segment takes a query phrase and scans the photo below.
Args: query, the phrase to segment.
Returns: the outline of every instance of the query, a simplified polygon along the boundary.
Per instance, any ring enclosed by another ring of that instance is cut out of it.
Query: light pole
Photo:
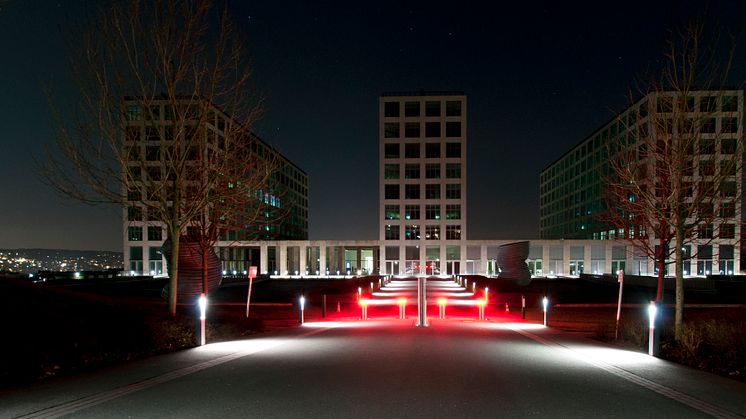
[[[200,313],[200,346],[205,345],[206,339],[205,335],[206,323],[206,319],[207,297],[203,292],[199,297],[198,302]]]

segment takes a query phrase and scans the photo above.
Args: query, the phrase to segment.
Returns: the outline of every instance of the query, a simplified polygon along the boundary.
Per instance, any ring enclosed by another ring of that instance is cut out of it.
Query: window
[[[460,240],[461,236],[461,232],[460,227],[459,225],[450,225],[446,226],[446,240]]]
[[[440,115],[441,103],[438,101],[427,101],[425,104],[425,116],[430,117],[439,117]]]
[[[440,177],[440,164],[438,163],[430,163],[426,164],[426,178],[429,179],[439,179]]]
[[[722,224],[720,225],[719,238],[724,239],[734,239],[735,237],[735,225],[733,224]]]
[[[441,189],[440,185],[438,184],[426,184],[425,187],[426,195],[426,199],[440,199],[441,195],[440,191]]]
[[[419,240],[420,238],[420,232],[419,225],[407,225],[405,228],[405,239],[408,240]]]
[[[446,158],[460,158],[461,156],[461,143],[446,143]]]
[[[399,226],[395,225],[386,225],[385,230],[385,239],[388,240],[399,240],[400,236],[400,230]]]
[[[143,260],[143,248],[140,246],[131,246],[130,249],[130,260],[139,260],[139,261]]]
[[[405,137],[408,138],[416,138],[420,137],[420,123],[418,122],[409,122],[405,123]]]
[[[446,220],[457,220],[461,219],[460,215],[461,213],[460,212],[461,206],[457,204],[448,204],[450,205],[446,205]]]
[[[425,125],[425,136],[429,138],[434,138],[440,137],[441,133],[441,126],[440,122],[426,122]]]
[[[399,185],[390,184],[386,184],[388,185],[385,185],[385,199],[399,199],[400,194],[400,190]]]
[[[712,239],[713,237],[713,224],[706,223],[704,224],[700,224],[699,227],[698,237],[701,239]]]
[[[418,164],[406,164],[405,167],[405,179],[419,179],[420,177],[420,165]]]
[[[141,208],[136,206],[131,206],[127,208],[127,220],[130,221],[142,221],[142,217],[143,213]]]
[[[721,184],[721,188],[720,192],[721,196],[726,197],[733,197],[736,195],[737,187],[736,182],[730,181],[723,181]]]
[[[737,167],[737,162],[730,160],[721,160],[720,163],[720,167],[721,175],[724,176],[734,176],[736,175]]]
[[[461,116],[461,102],[459,101],[446,101],[446,116]]]
[[[385,144],[384,148],[384,152],[385,158],[399,158],[400,156],[400,149],[399,144]]]
[[[440,158],[440,143],[426,143],[425,146],[425,157],[428,158]]]
[[[716,109],[716,98],[712,96],[706,96],[708,97],[704,97],[700,98],[700,111],[703,112],[714,112]]]
[[[405,117],[416,117],[420,116],[420,103],[418,102],[405,102]]]
[[[701,127],[700,132],[703,133],[715,133],[716,131],[715,126],[716,128],[715,119],[716,118],[706,118],[701,121]]]
[[[699,216],[702,218],[708,218],[713,216],[714,215],[714,211],[713,204],[711,203],[699,203],[698,208],[697,208]]]
[[[425,239],[428,240],[439,240],[440,238],[440,226],[436,225],[427,225],[426,228]]]
[[[138,226],[129,226],[128,229],[128,241],[142,241],[143,237],[143,232],[142,227]]]
[[[400,125],[397,121],[393,123],[385,123],[384,126],[384,137],[387,138],[399,138],[400,136]]]
[[[414,184],[409,184],[405,185],[405,199],[420,199],[420,185]]]
[[[736,133],[738,130],[738,118],[734,117],[725,117],[721,119],[721,133]]]
[[[715,173],[715,166],[712,160],[703,160],[701,162],[700,160],[699,172],[700,176],[713,176]]]
[[[400,165],[398,164],[385,164],[384,173],[384,178],[387,179],[399,179],[400,177]]]
[[[721,141],[721,153],[724,154],[734,154],[736,151],[737,144],[737,140],[734,138],[723,138]]]
[[[162,258],[162,252],[161,247],[149,247],[149,260],[161,260]]]
[[[733,112],[738,110],[738,97],[736,96],[726,96],[722,97],[722,111],[725,112]]]
[[[405,219],[408,220],[419,220],[420,218],[420,209],[419,205],[405,205]]]
[[[461,177],[461,164],[459,163],[447,163],[446,166],[446,178],[451,179],[460,179]]]
[[[714,139],[706,139],[704,138],[699,140],[699,153],[702,154],[714,154],[715,150],[715,144]]]
[[[146,146],[146,161],[160,161],[160,147],[158,146]]]
[[[161,179],[161,167],[159,166],[150,166],[146,167],[146,172],[148,179],[148,180],[155,181],[160,181]]]
[[[724,202],[720,204],[720,211],[719,213],[720,217],[724,218],[731,217],[735,217],[735,204],[732,202]]]
[[[388,220],[399,220],[400,218],[400,206],[398,205],[385,205],[385,214],[384,218]]]
[[[408,143],[410,144],[405,144],[405,158],[419,158],[420,156],[420,144],[416,143]]]
[[[461,122],[459,121],[454,121],[452,122],[446,122],[446,137],[460,137],[461,135]]]
[[[429,220],[439,220],[440,218],[440,205],[426,205],[426,219]]]
[[[127,119],[130,121],[135,121],[140,120],[141,114],[141,110],[139,106],[137,105],[128,105],[126,108]]]
[[[158,142],[161,140],[160,129],[157,127],[146,127],[146,141],[153,142]]]
[[[149,241],[158,241],[162,240],[162,227],[158,226],[148,226],[147,230],[148,238]]]
[[[446,199],[461,199],[461,195],[460,193],[461,189],[461,185],[459,184],[447,184],[446,187]]]
[[[658,98],[656,102],[656,106],[657,112],[662,113],[668,113],[672,111],[672,107],[673,103],[672,98],[669,96],[662,96]]]
[[[399,117],[400,111],[400,106],[399,102],[385,102],[384,105],[384,113],[385,117]]]

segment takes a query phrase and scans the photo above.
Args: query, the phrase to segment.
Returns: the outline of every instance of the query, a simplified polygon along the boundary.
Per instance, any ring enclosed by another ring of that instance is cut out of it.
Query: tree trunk
[[[665,247],[664,249],[665,241],[662,237],[659,241],[658,251],[656,253],[656,261],[658,268],[658,278],[656,298],[656,303],[662,303],[664,291],[665,264]]]
[[[683,318],[684,298],[683,275],[683,256],[682,244],[684,239],[683,228],[676,227],[676,270],[675,293],[675,339],[678,343],[681,339],[683,334]]]
[[[168,306],[169,314],[172,316],[176,316],[176,312],[178,289],[178,266],[180,247],[180,238],[178,232],[176,233],[169,231],[171,242],[171,250],[169,272],[169,287]]]
[[[207,296],[209,292],[209,257],[208,259],[210,248],[209,243],[202,242],[200,245],[202,262],[201,270],[202,280],[202,292]]]

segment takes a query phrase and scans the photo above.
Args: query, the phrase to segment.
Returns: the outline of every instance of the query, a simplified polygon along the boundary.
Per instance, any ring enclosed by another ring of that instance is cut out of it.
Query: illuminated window
[[[420,230],[419,225],[406,225],[405,230],[405,240],[419,240],[420,238]]]
[[[440,238],[440,226],[436,225],[427,225],[426,227],[425,238],[427,240],[439,240]]]
[[[385,205],[385,219],[390,220],[396,220],[400,219],[400,206],[398,205]]]
[[[408,220],[416,220],[420,219],[420,206],[418,205],[405,205],[405,219]]]
[[[446,239],[449,240],[460,240],[461,236],[461,230],[459,225],[447,225],[446,228]]]
[[[143,235],[142,227],[138,226],[129,226],[128,229],[128,241],[142,241]]]
[[[449,204],[447,205],[446,206],[446,220],[457,220],[461,219],[460,215],[461,213],[461,205],[457,204]]]
[[[141,119],[141,108],[137,105],[129,105],[126,107],[126,111],[127,119],[130,121],[136,121]]]
[[[399,226],[395,225],[386,225],[385,230],[385,239],[388,240],[399,240],[400,236],[400,230]]]

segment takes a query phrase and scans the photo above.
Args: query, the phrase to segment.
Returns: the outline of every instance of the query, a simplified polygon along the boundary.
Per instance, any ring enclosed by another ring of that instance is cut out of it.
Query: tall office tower
[[[435,273],[458,272],[457,266],[462,258],[460,245],[467,237],[466,202],[466,141],[467,135],[466,124],[467,108],[465,95],[461,92],[421,92],[386,92],[379,98],[379,237],[382,242],[384,264],[382,271],[389,273]]]
[[[654,137],[674,132],[691,143],[691,160],[687,168],[682,168],[682,184],[688,200],[694,199],[692,193],[701,193],[715,175],[724,176],[724,170],[731,170],[732,174],[726,178],[717,177],[725,183],[717,195],[704,201],[701,210],[713,214],[709,217],[699,213],[690,219],[706,220],[699,227],[693,244],[698,249],[685,248],[685,254],[697,254],[697,267],[685,267],[685,271],[703,276],[717,271],[726,274],[734,270],[734,259],[739,259],[739,240],[743,223],[741,202],[736,199],[742,196],[742,156],[736,155],[743,141],[744,96],[742,90],[703,90],[689,92],[685,97],[675,92],[655,92],[646,95],[583,140],[543,170],[540,176],[540,231],[542,239],[613,239],[643,233],[655,240],[652,234],[646,234],[639,226],[629,225],[627,229],[615,228],[604,222],[605,201],[604,195],[608,189],[605,180],[608,171],[610,150],[630,149],[634,153],[638,173],[646,167],[651,167],[650,176],[654,174],[646,144],[634,138],[641,133],[649,133],[647,144],[667,144]],[[647,275],[647,261],[641,259],[633,271]],[[651,179],[650,190],[657,187]]]
[[[126,98],[124,102],[126,146],[128,151],[124,189],[127,193],[129,202],[123,213],[123,242],[125,269],[132,275],[158,275],[167,274],[161,249],[167,235],[164,224],[150,208],[165,208],[171,201],[161,203],[155,200],[166,199],[167,195],[157,191],[167,188],[175,173],[166,162],[174,164],[175,154],[187,165],[217,157],[226,152],[226,136],[233,136],[232,141],[241,142],[246,152],[272,163],[266,168],[259,163],[257,170],[273,170],[265,184],[252,191],[251,199],[247,200],[247,223],[243,225],[237,222],[228,227],[220,226],[220,240],[227,242],[246,240],[306,240],[308,235],[308,175],[280,153],[212,104],[198,101],[194,99],[172,100]],[[193,179],[202,175],[193,170],[186,172],[190,178],[182,184],[187,188],[193,188],[195,183]],[[236,256],[240,249],[229,248],[223,258],[242,260],[243,256]],[[204,189],[203,194],[209,194],[209,189]]]

